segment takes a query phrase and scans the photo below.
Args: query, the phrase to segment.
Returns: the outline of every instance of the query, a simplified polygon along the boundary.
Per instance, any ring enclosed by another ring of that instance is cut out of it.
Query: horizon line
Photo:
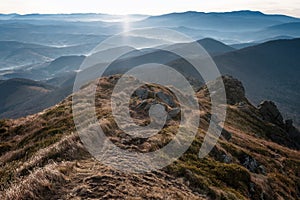
[[[260,13],[266,15],[279,15],[291,17],[296,18],[300,18],[300,16],[290,15],[285,14],[281,13],[267,13],[262,11],[256,10],[240,10],[224,11],[220,11],[214,12],[216,11],[207,12],[203,11],[187,10],[188,11],[176,12],[178,11],[158,14],[153,15],[149,14],[136,13],[124,14],[108,13],[102,12],[104,13],[98,12],[100,13],[94,12],[73,12],[67,13],[69,12],[63,13],[65,12],[55,13],[41,13],[37,12],[27,13],[5,13],[1,12],[0,15],[17,15],[21,16],[32,15],[74,15],[78,14],[77,15],[83,14],[82,15],[86,14],[105,15],[111,15],[120,16],[133,15],[152,16],[158,16],[170,14],[178,14],[191,12],[209,14],[213,14],[213,13],[217,14],[228,13],[243,12],[247,12]]]

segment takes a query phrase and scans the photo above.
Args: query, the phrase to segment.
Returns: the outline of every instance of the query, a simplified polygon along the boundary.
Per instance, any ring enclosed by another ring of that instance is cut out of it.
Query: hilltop
[[[72,95],[55,106],[37,114],[14,120],[0,120],[0,186],[0,193],[1,199],[106,199],[164,199],[168,198],[177,199],[300,199],[300,172],[299,131],[298,138],[290,133],[297,133],[290,121],[285,122],[274,104],[270,102],[265,102],[258,107],[251,105],[245,96],[245,90],[241,82],[231,77],[225,76],[223,80],[226,88],[227,104],[227,111],[226,123],[219,141],[209,156],[203,159],[198,159],[198,153],[211,117],[210,98],[205,85],[196,93],[200,107],[200,127],[194,141],[187,152],[177,161],[164,169],[142,174],[131,174],[122,172],[97,162],[84,148],[75,130],[72,115]],[[148,110],[151,103],[155,101],[164,106],[170,117],[162,130],[157,134],[149,138],[137,140],[119,130],[111,114],[110,101],[110,96],[115,83],[120,77],[119,74],[97,80],[96,111],[99,122],[106,135],[113,143],[121,148],[139,152],[148,152],[157,150],[170,141],[174,136],[180,119],[179,112],[174,112],[174,109],[180,108],[174,94],[167,89],[158,85],[146,83],[139,91],[144,91],[134,93],[130,106],[130,112],[136,123],[141,125],[149,123]],[[88,84],[78,94],[91,92]],[[156,98],[158,92],[167,98]],[[85,110],[85,103],[83,98],[80,106]]]

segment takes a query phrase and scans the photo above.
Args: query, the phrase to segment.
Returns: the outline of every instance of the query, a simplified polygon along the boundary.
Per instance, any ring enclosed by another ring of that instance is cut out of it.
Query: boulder
[[[242,162],[242,165],[248,169],[248,170],[252,172],[256,172],[256,170],[259,165],[255,158],[253,158],[250,156],[245,156]]]
[[[181,112],[180,108],[177,107],[172,109],[168,112],[169,117],[172,118],[176,118],[180,113]]]
[[[165,103],[171,107],[174,107],[176,105],[174,100],[173,97],[161,91],[160,91],[156,93],[156,97],[160,99],[161,101]]]
[[[265,175],[266,174],[266,170],[265,166],[261,165],[256,159],[249,155],[245,155],[241,161],[240,159],[241,164],[251,172]]]
[[[134,93],[138,98],[143,99],[147,99],[148,98],[148,94],[149,94],[148,90],[143,88],[141,88],[137,89]]]

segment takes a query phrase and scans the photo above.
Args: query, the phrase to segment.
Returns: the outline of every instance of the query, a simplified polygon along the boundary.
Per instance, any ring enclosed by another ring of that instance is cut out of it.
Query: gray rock
[[[161,92],[157,92],[156,94],[156,98],[157,97],[162,101],[168,105],[172,107],[174,107],[176,105],[174,101],[173,97],[160,91]]]
[[[290,119],[285,121],[285,129],[288,134],[288,135],[296,144],[298,149],[300,149],[300,132],[295,126],[294,128],[293,122],[294,121]]]
[[[249,155],[245,155],[244,159],[241,160],[242,165],[246,168],[251,172],[255,173],[262,174],[266,175],[266,170],[265,166],[261,165],[257,160]]]
[[[229,162],[230,164],[232,162],[232,158],[229,156],[225,154],[223,156],[222,154],[223,160],[223,162],[228,164]]]
[[[175,118],[179,115],[181,111],[180,108],[176,107],[177,108],[174,108],[168,112],[169,117],[171,118]]]
[[[293,124],[293,120],[289,119],[285,121],[285,128],[289,133],[289,130],[293,128],[294,127]]]
[[[258,163],[255,158],[251,158],[253,157],[247,155],[246,157],[245,155],[244,161],[243,159],[242,165],[245,167],[250,171],[254,173],[255,173],[258,166],[259,166]]]
[[[283,118],[277,107],[274,102],[270,101],[263,101],[258,107],[258,109],[261,114],[263,118],[263,120],[267,121],[274,124],[281,126],[279,127],[284,127]]]
[[[151,105],[146,101],[148,100],[143,100],[136,108],[138,109],[142,109],[146,110],[146,107],[149,106],[150,108]]]
[[[149,92],[148,91],[147,89],[140,88],[138,89],[133,93],[139,98],[142,99],[147,99],[148,97]]]
[[[227,102],[228,104],[233,105],[237,104],[241,102],[245,102],[246,100],[245,94],[245,90],[241,82],[238,80],[230,76],[222,76],[222,80],[221,78],[217,78],[216,80],[209,83],[208,84],[211,91],[209,91],[211,96],[214,96],[216,100],[221,99],[222,99],[220,95],[224,95],[222,93],[222,88],[223,84],[225,88]]]

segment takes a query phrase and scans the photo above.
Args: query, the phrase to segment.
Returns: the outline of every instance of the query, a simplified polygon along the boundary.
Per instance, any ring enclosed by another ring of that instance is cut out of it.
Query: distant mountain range
[[[205,39],[197,41],[211,54],[222,74],[229,74],[238,78],[244,82],[248,97],[253,103],[257,104],[264,99],[269,99],[275,101],[278,105],[280,110],[285,113],[287,118],[291,118],[295,121],[296,125],[300,124],[299,120],[300,106],[298,100],[300,97],[298,92],[300,83],[298,77],[299,72],[300,43],[300,39],[270,41],[265,43],[239,50],[233,48],[213,39]],[[63,97],[71,93],[75,75],[74,71],[78,70],[85,57],[83,56],[63,56],[47,64],[39,65],[29,69],[16,70],[4,76],[6,78],[14,78],[21,77],[31,79],[41,78],[38,80],[48,79],[43,82],[58,87],[63,87],[67,92],[64,93]],[[194,84],[204,84],[200,77],[194,75],[197,74],[189,64],[168,52],[158,51],[154,49],[150,51],[137,51],[131,48],[132,52],[111,64],[105,75],[123,73],[135,66],[151,62],[157,62],[167,64],[189,77]],[[169,49],[184,48],[188,44],[179,44],[171,45]],[[57,102],[63,98],[57,98],[53,103]],[[53,91],[62,93],[61,89]],[[128,49],[120,46],[120,50]]]
[[[180,13],[173,13],[156,16],[144,16],[137,15],[127,16],[127,20],[130,19],[130,28],[153,27],[161,27],[170,28],[186,34],[198,40],[202,38],[209,37],[228,43],[237,43],[261,40],[273,37],[282,36],[300,37],[299,28],[300,19],[283,15],[269,15],[253,11],[234,11],[236,12],[218,13],[188,12]],[[0,41],[15,40],[22,42],[36,43],[46,45],[70,45],[101,42],[110,35],[124,31],[124,25],[122,16],[95,14],[81,14],[41,15],[37,14],[31,15],[21,15],[14,14],[10,15],[0,15]]]
[[[282,35],[295,37],[299,37],[300,31],[298,24],[300,19],[282,15],[267,15],[260,12],[246,11],[235,11],[237,12],[219,13],[186,12],[182,13],[174,13],[163,15],[150,17],[140,22],[137,22],[136,27],[143,26],[154,27],[152,26],[161,27],[169,27],[198,39],[201,37],[211,37],[227,43],[254,41]]]
[[[199,85],[203,83],[200,77],[194,77],[195,73],[189,65],[181,60],[178,56],[166,51],[156,50],[161,46],[171,49],[185,48],[186,44],[175,41],[171,44],[157,38],[138,37],[133,35],[126,35],[127,39],[136,41],[143,48],[137,49],[122,45],[118,46],[107,44],[107,48],[97,52],[91,50],[100,43],[111,35],[124,31],[124,26],[122,16],[92,14],[30,15],[0,15],[0,78],[8,84],[16,84],[7,80],[19,78],[34,80],[41,83],[52,86],[56,89],[51,89],[51,94],[58,93],[58,98],[48,105],[56,103],[71,92],[75,74],[86,57],[92,55],[102,61],[89,72],[107,64],[114,52],[130,52],[112,63],[105,74],[107,75],[125,72],[135,66],[156,61],[163,64],[169,64],[190,78],[191,82]],[[169,28],[187,34],[200,43],[213,58],[223,74],[231,74],[244,82],[249,99],[256,104],[263,99],[270,99],[275,100],[281,110],[300,124],[298,120],[299,106],[298,100],[299,82],[298,78],[299,70],[299,40],[294,38],[300,37],[300,19],[282,15],[270,15],[252,11],[237,11],[225,13],[209,13],[195,12],[173,13],[156,16],[147,16],[135,15],[129,16],[130,28],[152,27]],[[28,111],[15,115],[4,114],[3,117],[21,116],[27,113],[34,113]],[[12,101],[11,105],[18,105],[17,101]],[[193,55],[193,51],[188,54]]]
[[[11,69],[25,67],[28,65],[45,63],[53,60],[63,55],[81,55],[86,54],[92,50],[95,46],[95,44],[90,44],[78,45],[67,47],[55,47],[33,44],[29,43],[25,43],[13,41],[0,41],[0,70],[7,69]]]
[[[281,15],[267,15],[260,12],[246,11],[239,11],[223,13],[210,13],[196,12],[188,11],[190,12],[178,13],[173,13],[164,15],[156,16],[151,16],[140,23],[150,24],[156,26],[178,26],[178,24],[184,25],[192,28],[213,30],[220,29],[225,31],[229,31],[236,30],[241,31],[258,30],[268,26],[272,26],[278,24],[288,23],[293,22],[299,22],[299,19],[287,16]]]

